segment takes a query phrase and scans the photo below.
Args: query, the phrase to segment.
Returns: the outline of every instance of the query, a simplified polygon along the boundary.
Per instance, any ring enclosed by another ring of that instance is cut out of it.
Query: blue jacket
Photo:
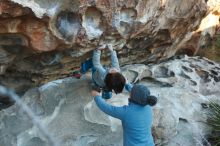
[[[97,105],[102,111],[111,116],[119,119],[122,121],[123,133],[123,138],[124,146],[154,146],[154,143],[151,131],[152,121],[153,114],[152,113],[152,109],[149,105],[143,106],[133,103],[130,102],[129,105],[118,107],[107,104],[104,99],[100,96],[95,96],[95,101]],[[131,90],[131,86],[127,85],[126,89],[129,91]]]
[[[105,87],[105,83],[104,80],[109,70],[103,67],[100,62],[101,51],[99,50],[94,50],[93,55],[93,60],[92,58],[93,64],[93,68],[94,66],[95,70],[92,74],[92,77],[96,84],[100,87]],[[115,68],[120,71],[120,69],[118,60],[117,56],[116,51],[111,51],[111,67]]]

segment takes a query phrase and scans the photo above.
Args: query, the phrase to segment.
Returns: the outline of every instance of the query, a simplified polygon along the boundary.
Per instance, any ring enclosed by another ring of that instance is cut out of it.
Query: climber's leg
[[[93,67],[92,58],[91,58],[87,60],[81,64],[81,73],[84,74],[91,68]]]

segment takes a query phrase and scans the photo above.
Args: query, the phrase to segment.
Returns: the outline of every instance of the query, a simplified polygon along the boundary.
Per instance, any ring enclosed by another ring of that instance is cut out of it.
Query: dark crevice
[[[182,48],[177,51],[176,54],[177,55],[185,54],[189,56],[193,56],[195,52],[195,48],[191,47],[186,47],[188,48]]]
[[[154,71],[154,76],[158,78],[162,78],[171,77],[175,76],[175,73],[173,71],[167,70],[169,69],[163,66],[162,66],[158,68],[156,68],[158,69]]]
[[[191,84],[191,85],[196,86],[197,85],[196,81],[190,80]]]
[[[216,71],[212,70],[209,71],[212,73],[212,74],[217,76],[218,74]]]
[[[159,80],[149,77],[145,77],[141,79],[143,80],[141,81],[145,81],[149,83],[154,84],[157,86],[162,87],[173,87],[173,85],[169,83],[165,82],[157,81]]]
[[[190,68],[185,66],[182,66],[182,70],[183,69],[188,72],[192,72],[194,71]]]
[[[188,123],[188,120],[184,118],[179,118],[179,121],[181,121],[185,123]]]
[[[181,72],[180,76],[187,79],[192,79],[190,77],[183,72]]]

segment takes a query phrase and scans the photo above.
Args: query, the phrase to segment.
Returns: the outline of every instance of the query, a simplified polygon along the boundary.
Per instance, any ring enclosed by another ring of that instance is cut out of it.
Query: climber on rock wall
[[[102,45],[93,51],[93,55],[92,59],[90,59],[84,62],[81,67],[81,72],[84,73],[90,69],[91,67],[92,69],[92,78],[94,85],[94,87],[100,91],[102,90],[102,97],[106,99],[108,99],[112,97],[112,91],[114,91],[117,95],[117,93],[121,93],[125,85],[126,81],[125,77],[121,74],[120,69],[120,68],[116,52],[113,48],[112,45],[108,45],[104,44],[105,45]],[[111,52],[111,67],[109,68],[103,67],[101,63],[100,62],[101,50],[106,49],[107,47],[110,52]]]

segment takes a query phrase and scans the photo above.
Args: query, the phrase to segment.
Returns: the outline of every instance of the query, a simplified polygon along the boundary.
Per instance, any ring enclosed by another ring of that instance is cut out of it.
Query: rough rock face
[[[220,1],[218,0],[214,0],[212,1],[208,1],[208,3],[210,10],[211,13],[207,14],[205,18],[202,20],[200,26],[198,30],[202,32],[202,35],[199,42],[198,52],[197,54],[202,56],[206,56],[208,58],[212,58],[212,59],[217,61],[220,62],[220,50],[220,32],[219,21],[220,7],[219,5]],[[215,27],[216,26],[218,27]]]
[[[152,94],[158,96],[158,103],[154,108],[154,114],[153,131],[155,143],[162,146],[178,146],[176,145],[193,146],[200,145],[203,141],[203,136],[207,134],[209,130],[203,122],[206,120],[207,103],[209,99],[220,97],[220,66],[217,64],[205,58],[191,57],[183,56],[182,58],[178,58],[154,65],[147,66],[143,64],[129,65],[122,68],[123,74],[127,77],[129,81],[147,85],[150,89]],[[61,146],[94,146],[109,145],[122,146],[122,131],[120,122],[113,118],[111,118],[99,111],[89,94],[91,85],[91,78],[89,73],[80,79],[71,78],[67,78],[50,82],[38,88],[34,88],[25,93],[22,99],[32,110],[47,129],[57,140],[61,141]],[[33,145],[49,146],[48,142],[46,138],[42,136],[24,112],[16,104],[6,109],[0,111],[0,124],[1,128],[0,133],[0,145],[35,146]],[[124,92],[123,94],[117,95],[113,95],[112,99],[108,100],[109,104],[120,105],[127,104],[128,93]]]
[[[102,43],[111,43],[117,51],[120,58],[121,65],[125,64],[145,62],[147,63],[161,61],[176,54],[183,54],[194,55],[202,45],[207,42],[207,34],[211,37],[215,34],[216,27],[219,25],[219,8],[220,4],[218,0],[184,0],[180,1],[172,0],[100,0],[45,0],[13,0],[9,1],[5,0],[0,2],[0,80],[2,85],[13,87],[18,93],[22,93],[31,87],[56,79],[66,77],[71,75],[73,71],[78,69],[81,62],[91,56],[92,50]],[[106,53],[103,56],[103,62],[108,55]],[[212,17],[215,23],[208,22]]]

